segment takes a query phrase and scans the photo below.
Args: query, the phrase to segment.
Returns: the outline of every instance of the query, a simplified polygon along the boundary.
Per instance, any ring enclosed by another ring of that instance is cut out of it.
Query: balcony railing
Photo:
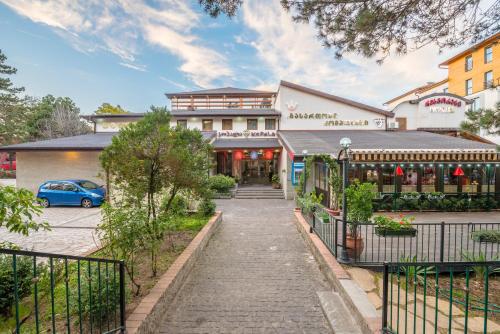
[[[198,97],[186,98],[172,98],[172,109],[177,110],[186,110],[209,109],[269,109],[273,107],[274,102],[271,96],[245,97],[220,96],[216,97],[207,96],[202,98]]]

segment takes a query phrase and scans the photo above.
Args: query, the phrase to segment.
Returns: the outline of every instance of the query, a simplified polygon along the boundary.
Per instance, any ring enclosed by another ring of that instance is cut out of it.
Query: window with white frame
[[[472,55],[465,57],[465,71],[471,71],[473,68],[473,60]]]
[[[485,63],[489,63],[492,62],[493,55],[493,51],[492,46],[487,46],[489,47],[485,47],[484,52],[484,61]]]
[[[469,95],[472,94],[473,90],[472,81],[472,79],[469,79],[465,81],[465,95]]]

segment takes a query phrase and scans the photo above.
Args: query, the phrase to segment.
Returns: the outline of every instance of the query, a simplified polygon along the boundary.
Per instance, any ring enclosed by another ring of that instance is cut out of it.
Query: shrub
[[[278,175],[274,174],[271,179],[271,182],[274,184],[278,184],[280,183],[280,179]]]
[[[234,178],[220,174],[219,174],[209,178],[209,185],[210,189],[218,193],[228,193],[231,188],[235,186],[235,182]]]
[[[369,221],[373,214],[373,199],[375,198],[376,194],[374,190],[375,185],[368,183],[360,183],[358,180],[353,183],[346,189],[347,201],[347,206],[348,220],[352,222],[359,222],[363,223]]]
[[[13,261],[13,255],[0,255],[0,315],[10,316],[13,305],[14,307],[15,297]],[[18,290],[18,297],[20,299],[30,294],[31,290],[31,281],[33,277],[32,272],[32,261],[30,257],[22,256],[16,256],[16,266]]]
[[[198,207],[198,212],[203,215],[206,216],[210,216],[214,214],[215,212],[216,205],[214,201],[213,200],[208,198],[203,198]]]
[[[187,201],[184,197],[180,196],[176,196],[172,201],[170,208],[170,213],[174,215],[184,216],[187,215],[188,206],[188,202]]]
[[[500,243],[500,231],[498,230],[478,230],[480,231],[475,231],[471,233],[471,238],[476,241],[481,242],[485,242]]]

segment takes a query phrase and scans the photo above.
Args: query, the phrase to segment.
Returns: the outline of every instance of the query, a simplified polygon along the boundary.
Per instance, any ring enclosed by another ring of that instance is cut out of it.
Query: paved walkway
[[[30,231],[29,236],[25,236],[15,233],[9,233],[6,228],[0,228],[0,242],[10,242],[14,243],[23,249],[44,252],[77,255],[83,255],[97,248],[98,247],[99,239],[96,233],[96,228],[101,219],[99,208],[95,208],[85,209],[77,207],[51,207],[43,210],[42,214],[34,219],[38,221],[46,221],[52,226],[50,231],[39,230],[38,232]]]
[[[218,201],[219,209],[223,211],[223,223],[206,248],[202,257],[196,265],[168,311],[160,332],[163,333],[332,333],[323,314],[316,291],[330,290],[315,261],[295,227],[293,221],[293,202],[282,200],[233,200]]]

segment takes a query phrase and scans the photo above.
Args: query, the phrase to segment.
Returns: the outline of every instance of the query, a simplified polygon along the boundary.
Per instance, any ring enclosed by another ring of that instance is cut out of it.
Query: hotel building
[[[437,191],[453,193],[500,193],[500,159],[495,146],[477,137],[467,139],[440,134],[433,130],[455,122],[457,115],[462,116],[470,101],[455,94],[441,92],[405,101],[396,113],[282,80],[277,91],[259,91],[227,87],[223,88],[166,94],[171,106],[171,124],[200,130],[212,145],[214,166],[211,174],[223,174],[235,177],[243,187],[248,184],[269,184],[272,175],[279,175],[285,197],[292,200],[295,196],[294,189],[304,168],[304,157],[327,153],[336,159],[340,149],[339,140],[346,136],[352,140],[350,177],[377,184],[377,190],[381,193],[428,192]],[[17,185],[34,191],[43,182],[50,179],[81,178],[103,183],[99,160],[99,152],[110,144],[112,137],[123,127],[142,118],[144,114],[131,113],[111,115],[91,115],[86,118],[94,124],[94,133],[86,135],[13,145],[0,148],[0,152],[15,152],[17,156]],[[327,205],[330,200],[327,166],[321,161],[316,161],[310,174],[309,187],[324,194],[324,201]],[[406,129],[394,129],[391,125],[400,114],[408,118]],[[457,166],[465,172],[456,177]],[[396,173],[397,166],[401,167],[403,175]]]

